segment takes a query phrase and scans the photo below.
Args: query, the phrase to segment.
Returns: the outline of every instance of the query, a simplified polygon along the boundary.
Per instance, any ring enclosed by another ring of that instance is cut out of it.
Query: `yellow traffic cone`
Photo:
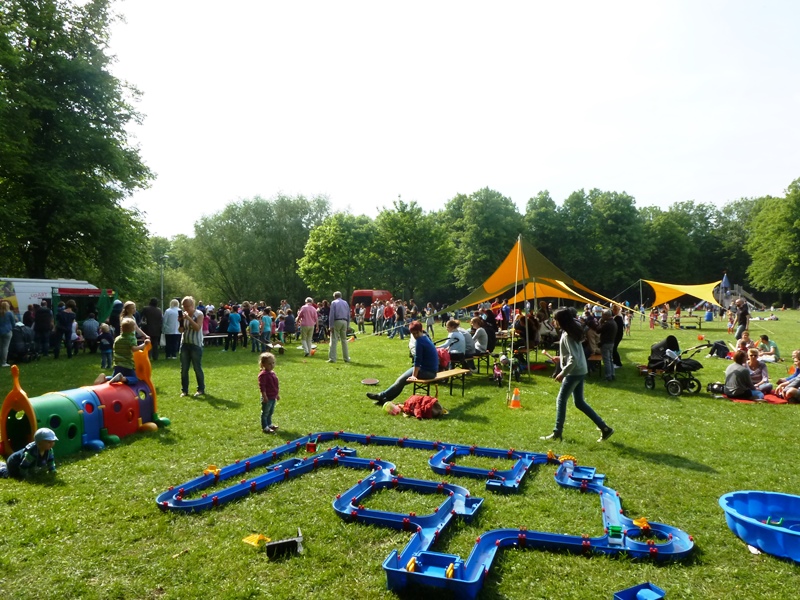
[[[519,388],[515,388],[513,394],[511,401],[508,407],[514,409],[521,408],[520,396],[520,392]]]

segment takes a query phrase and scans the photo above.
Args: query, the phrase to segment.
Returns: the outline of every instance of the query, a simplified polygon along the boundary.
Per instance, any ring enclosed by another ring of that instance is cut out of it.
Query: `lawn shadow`
[[[220,409],[224,408],[227,409],[232,409],[242,407],[241,403],[222,398],[220,398],[206,392],[203,396],[196,399],[199,402],[204,402],[213,408]]]
[[[469,414],[470,410],[490,400],[489,396],[475,396],[455,406],[447,399],[454,400],[457,396],[445,396],[444,399],[439,398],[440,403],[448,410],[447,419],[457,419],[466,422],[473,422],[488,423],[488,417],[479,415]]]
[[[719,472],[712,467],[678,455],[662,452],[652,452],[643,450],[613,441],[606,442],[618,450],[622,454],[635,459],[661,464],[665,464],[673,467],[707,473],[717,474]]]

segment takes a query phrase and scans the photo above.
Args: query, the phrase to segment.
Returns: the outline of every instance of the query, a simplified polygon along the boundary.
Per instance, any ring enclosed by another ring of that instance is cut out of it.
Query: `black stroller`
[[[664,340],[651,346],[651,352],[647,367],[648,371],[645,377],[645,387],[650,390],[655,388],[656,376],[660,375],[669,394],[673,396],[678,396],[683,392],[695,394],[701,390],[702,384],[692,373],[704,367],[700,362],[692,358],[696,354],[711,345],[707,343],[690,348],[680,353],[678,342],[675,336],[671,335]]]
[[[34,333],[31,328],[19,322],[12,328],[12,335],[9,346],[7,358],[7,362],[16,364],[21,363],[27,363],[40,358],[34,342]]]

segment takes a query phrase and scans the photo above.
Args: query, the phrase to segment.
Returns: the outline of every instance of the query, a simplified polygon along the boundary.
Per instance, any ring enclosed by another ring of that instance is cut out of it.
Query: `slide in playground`
[[[371,471],[348,490],[336,495],[332,507],[342,519],[413,532],[405,549],[392,551],[383,563],[389,589],[396,590],[415,584],[447,589],[464,598],[476,598],[498,551],[507,547],[615,555],[623,553],[636,559],[681,560],[693,550],[693,538],[679,528],[642,519],[633,520],[624,515],[618,493],[605,485],[605,476],[597,473],[594,468],[577,465],[573,457],[471,446],[439,442],[338,432],[324,432],[311,434],[225,467],[209,466],[199,477],[161,493],[155,501],[162,511],[195,512],[213,508],[323,467],[342,467]],[[558,464],[554,479],[560,486],[599,495],[604,534],[596,537],[567,535],[522,528],[492,530],[480,535],[466,561],[459,556],[431,551],[439,536],[456,517],[470,522],[485,500],[472,496],[467,488],[444,481],[431,481],[400,477],[394,464],[378,459],[358,458],[356,450],[340,444],[355,443],[367,446],[395,446],[434,452],[428,463],[436,474],[484,479],[486,490],[497,492],[517,492],[532,465]],[[366,508],[363,501],[380,489],[414,490],[419,493],[438,494],[444,498],[431,514],[399,513]],[[476,456],[507,459],[514,464],[507,470],[485,469],[459,466],[456,461],[459,456]],[[333,441],[336,445],[318,453],[317,444]],[[236,482],[209,493],[203,491],[226,483],[229,479]],[[305,457],[289,456],[303,451],[307,453]]]

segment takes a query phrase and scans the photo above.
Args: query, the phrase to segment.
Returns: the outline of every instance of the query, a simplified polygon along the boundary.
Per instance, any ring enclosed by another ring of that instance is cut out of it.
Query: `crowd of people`
[[[395,399],[410,381],[433,378],[440,367],[441,351],[446,350],[448,359],[476,372],[474,357],[494,352],[499,336],[512,341],[504,347],[522,360],[522,349],[557,347],[555,379],[561,383],[556,403],[556,422],[552,433],[542,439],[561,439],[567,402],[571,396],[576,406],[600,428],[602,441],[614,432],[591,408],[583,396],[583,383],[592,362],[600,360],[606,381],[616,380],[615,370],[622,367],[619,345],[629,331],[634,310],[614,304],[607,308],[586,303],[582,314],[572,308],[557,309],[542,300],[535,309],[527,302],[521,310],[500,299],[480,304],[468,316],[468,327],[462,327],[463,313],[446,314],[441,305],[430,302],[420,307],[413,300],[389,299],[351,306],[336,291],[331,302],[308,297],[295,314],[287,300],[282,300],[276,310],[262,301],[226,302],[217,307],[189,297],[171,300],[167,309],[162,312],[155,297],[140,312],[134,302],[115,301],[107,319],[101,324],[91,312],[79,328],[74,301],[60,302],[54,313],[45,301],[25,312],[21,321],[33,329],[39,353],[59,358],[63,348],[70,359],[81,348],[101,355],[101,370],[113,369],[111,375],[101,374],[97,382],[128,383],[137,381],[132,359],[133,351],[149,347],[151,361],[159,359],[162,334],[166,359],[181,360],[181,397],[189,396],[190,370],[194,370],[197,397],[205,395],[205,379],[202,364],[203,349],[209,342],[222,346],[221,352],[235,352],[240,345],[259,355],[263,432],[271,433],[278,429],[271,418],[279,396],[274,354],[267,352],[297,338],[306,358],[315,355],[316,343],[329,340],[328,362],[335,363],[340,358],[350,363],[348,337],[366,331],[366,324],[371,322],[373,335],[404,339],[408,336],[413,365],[383,392],[367,394],[378,405]],[[739,298],[731,307],[730,331],[737,341],[725,374],[724,391],[731,398],[761,399],[769,392],[800,401],[800,350],[792,353],[796,373],[771,383],[766,364],[782,360],[778,345],[764,333],[757,341],[750,338],[750,312],[747,303]],[[8,341],[16,320],[6,301],[0,302],[0,364],[5,367]],[[670,314],[668,304],[651,310],[651,328]],[[435,342],[437,321],[443,329],[443,339]],[[680,310],[677,306],[671,323],[679,324]]]

